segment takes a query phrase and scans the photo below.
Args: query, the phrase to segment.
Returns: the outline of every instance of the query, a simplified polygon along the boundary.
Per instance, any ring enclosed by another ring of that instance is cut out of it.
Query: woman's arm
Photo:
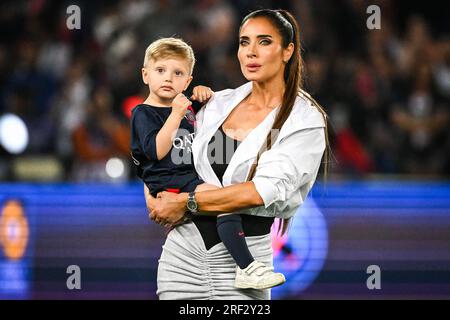
[[[222,213],[235,212],[244,209],[260,206],[264,204],[263,200],[257,191],[252,181],[221,188],[217,190],[198,192],[195,195],[199,210],[199,215],[205,214],[208,215],[217,215]],[[147,203],[154,203],[153,208],[150,207],[151,211],[151,218],[157,222],[163,224],[177,224],[182,220],[186,210],[186,205],[188,198],[188,193],[183,193],[177,194],[166,192],[158,193],[158,199],[151,198],[150,194],[146,192],[146,197]]]
[[[195,195],[201,214],[217,214],[227,212],[238,212],[243,209],[264,205],[266,212],[265,216],[282,216],[286,219],[295,213],[294,207],[298,207],[305,199],[314,181],[320,166],[322,156],[325,149],[325,139],[323,127],[318,127],[301,130],[287,136],[276,146],[261,155],[255,175],[251,181],[225,187],[219,190],[200,192]],[[183,216],[188,196],[187,194],[172,194],[162,193],[157,200],[152,218],[159,218],[172,224],[175,217],[178,221]]]
[[[225,187],[220,189],[196,193],[195,197],[197,202],[200,213],[204,212],[209,213],[220,213],[233,212],[241,209],[245,209],[259,206],[264,204],[263,200],[257,191],[252,181],[238,184]],[[188,198],[187,194],[180,194],[180,201],[186,203]]]

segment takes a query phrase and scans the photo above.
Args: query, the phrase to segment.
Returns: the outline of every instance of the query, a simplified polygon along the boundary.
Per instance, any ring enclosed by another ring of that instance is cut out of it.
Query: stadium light
[[[25,151],[28,145],[29,141],[29,135],[28,130],[24,122],[21,118],[16,115],[12,114],[5,114],[0,117],[0,145],[8,152],[12,154],[19,154]]]
[[[114,179],[120,178],[124,174],[125,170],[125,165],[123,161],[121,159],[117,158],[112,158],[107,161],[105,169],[108,176]]]

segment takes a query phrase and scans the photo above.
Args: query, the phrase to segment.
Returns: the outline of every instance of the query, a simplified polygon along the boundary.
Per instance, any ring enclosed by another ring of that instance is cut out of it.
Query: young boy
[[[198,176],[191,160],[190,149],[193,140],[195,116],[195,109],[199,110],[198,104],[194,104],[183,95],[192,80],[192,73],[195,62],[195,58],[192,48],[181,39],[169,38],[163,38],[152,43],[146,50],[142,72],[143,81],[149,87],[150,93],[148,97],[144,102],[133,109],[131,121],[131,148],[133,160],[137,168],[137,174],[149,188],[150,194],[155,198],[160,191],[181,192],[201,191],[217,189],[216,186],[206,184]],[[233,218],[233,214],[218,215],[218,235],[236,262],[240,271],[234,285],[241,288],[266,289],[286,282],[284,276],[259,262],[254,260],[247,246],[240,222]],[[213,93],[208,87],[199,86],[194,88],[194,94],[192,98],[202,102],[207,102]]]

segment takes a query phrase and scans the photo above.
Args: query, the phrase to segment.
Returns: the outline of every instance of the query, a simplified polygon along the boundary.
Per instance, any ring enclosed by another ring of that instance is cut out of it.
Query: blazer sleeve
[[[211,106],[216,99],[214,98],[216,97],[218,93],[214,93],[207,103],[205,105],[201,105],[201,107],[197,109],[196,114],[196,121],[194,129],[195,134],[197,134],[200,130],[204,122],[204,118],[206,110],[207,107],[208,109],[208,105],[211,109]]]
[[[295,214],[295,210],[303,203],[317,175],[326,145],[325,140],[325,133],[323,127],[316,127],[299,130],[281,139],[279,143],[272,148],[261,155],[254,178],[252,180],[257,190],[264,202],[265,214],[263,215],[277,217],[288,218]]]

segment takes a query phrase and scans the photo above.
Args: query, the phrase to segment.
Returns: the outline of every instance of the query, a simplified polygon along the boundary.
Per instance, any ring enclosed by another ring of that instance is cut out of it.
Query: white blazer
[[[270,150],[264,152],[260,157],[255,175],[253,179],[256,189],[264,201],[264,206],[238,211],[242,213],[268,217],[291,218],[306,198],[315,181],[320,165],[322,156],[326,146],[324,129],[325,125],[323,116],[311,102],[304,93],[300,93],[290,115],[284,124]],[[195,168],[201,178],[207,183],[222,187],[209,162],[207,151],[209,141],[231,112],[241,101],[251,93],[253,83],[249,82],[240,87],[216,92],[205,107],[197,115],[197,127],[192,149]],[[236,150],[223,176],[223,186],[245,182],[251,167],[274,122],[278,107],[273,110],[260,124],[249,133]]]

